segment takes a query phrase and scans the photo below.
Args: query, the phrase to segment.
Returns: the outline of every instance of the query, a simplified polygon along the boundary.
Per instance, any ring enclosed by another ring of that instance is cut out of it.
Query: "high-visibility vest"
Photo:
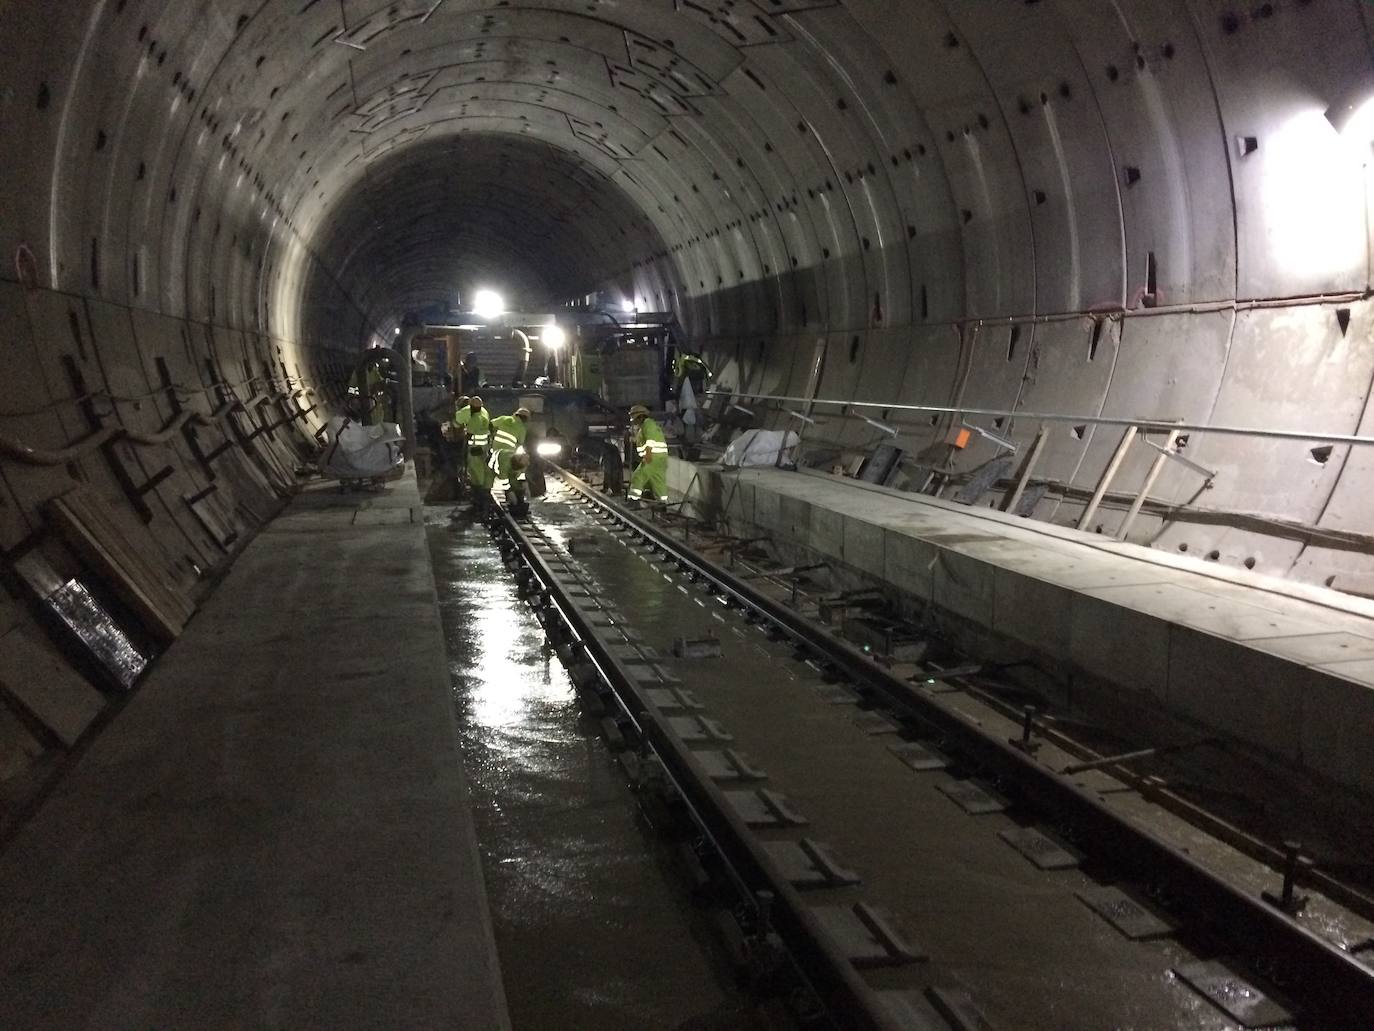
[[[491,435],[491,447],[493,451],[514,451],[525,442],[527,431],[525,422],[517,416],[499,416],[492,420],[490,425]]]
[[[467,405],[454,415],[454,423],[468,432],[468,447],[473,450],[484,449],[489,446],[491,418],[487,409],[481,408],[475,412]]]
[[[643,461],[648,462],[660,456],[666,457],[668,453],[668,448],[663,431],[657,422],[651,418],[645,418],[641,423],[636,434],[636,446]]]
[[[675,375],[678,379],[688,375],[695,371],[700,371],[704,376],[709,377],[713,375],[710,368],[700,356],[692,353],[679,354],[675,362]]]

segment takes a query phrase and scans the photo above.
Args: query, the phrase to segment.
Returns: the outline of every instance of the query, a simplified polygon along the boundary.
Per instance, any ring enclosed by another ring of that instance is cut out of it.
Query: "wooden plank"
[[[91,518],[107,528],[109,540],[118,546],[127,568],[136,572],[142,583],[158,598],[165,600],[168,610],[177,613],[184,625],[196,609],[188,595],[179,587],[167,568],[150,557],[153,553],[136,538],[129,535],[130,524],[118,517],[118,513],[95,492],[87,491],[82,499],[84,510]]]
[[[51,649],[21,626],[0,638],[0,684],[22,708],[51,731],[64,745],[71,747],[103,709],[105,702],[101,694],[77,674]]]
[[[82,559],[107,581],[117,594],[159,638],[169,641],[178,637],[184,628],[186,617],[179,607],[168,603],[166,590],[141,562],[130,556],[131,547],[98,512],[92,513],[87,501],[90,492],[80,490],[51,501],[45,506],[47,514],[64,539]]]
[[[149,560],[147,547],[129,536],[117,517],[117,513],[95,491],[79,488],[60,499],[104,546],[128,574],[161,609],[174,616],[184,625],[194,611],[194,607],[187,596],[176,587],[169,570]]]

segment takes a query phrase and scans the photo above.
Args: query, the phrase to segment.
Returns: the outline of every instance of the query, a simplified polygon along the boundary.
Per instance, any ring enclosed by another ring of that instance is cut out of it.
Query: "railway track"
[[[684,809],[735,898],[745,941],[756,964],[784,972],[815,1004],[795,1007],[801,1018],[840,1028],[1354,1028],[1374,1026],[1374,971],[1337,942],[1351,927],[1326,900],[1286,906],[1274,873],[1174,817],[1101,769],[1071,770],[1076,756],[1039,732],[1032,717],[1021,722],[961,691],[958,670],[907,673],[884,666],[800,612],[790,598],[705,559],[687,544],[595,492],[571,474],[558,472],[531,522],[518,523],[502,510],[491,523],[504,557],[579,689],[606,702],[608,739],[629,749],[628,764],[641,784],[657,784]]]

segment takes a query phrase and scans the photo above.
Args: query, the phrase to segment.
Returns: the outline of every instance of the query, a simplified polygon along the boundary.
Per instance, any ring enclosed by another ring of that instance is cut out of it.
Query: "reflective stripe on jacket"
[[[645,418],[640,425],[636,434],[636,445],[644,461],[650,461],[660,456],[667,457],[668,449],[663,430],[653,418]]]
[[[491,421],[491,446],[493,450],[513,451],[522,444],[526,438],[526,427],[524,421],[515,416],[501,416]]]
[[[491,419],[488,411],[483,408],[474,413],[470,407],[465,407],[455,414],[454,424],[467,431],[469,438],[468,445],[472,450],[485,449],[489,444]]]

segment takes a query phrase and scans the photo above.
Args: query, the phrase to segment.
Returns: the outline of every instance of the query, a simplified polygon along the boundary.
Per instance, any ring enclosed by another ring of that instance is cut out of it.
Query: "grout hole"
[[[1246,558],[1243,563],[1246,569],[1254,569],[1257,563],[1255,557],[1251,556]]]

